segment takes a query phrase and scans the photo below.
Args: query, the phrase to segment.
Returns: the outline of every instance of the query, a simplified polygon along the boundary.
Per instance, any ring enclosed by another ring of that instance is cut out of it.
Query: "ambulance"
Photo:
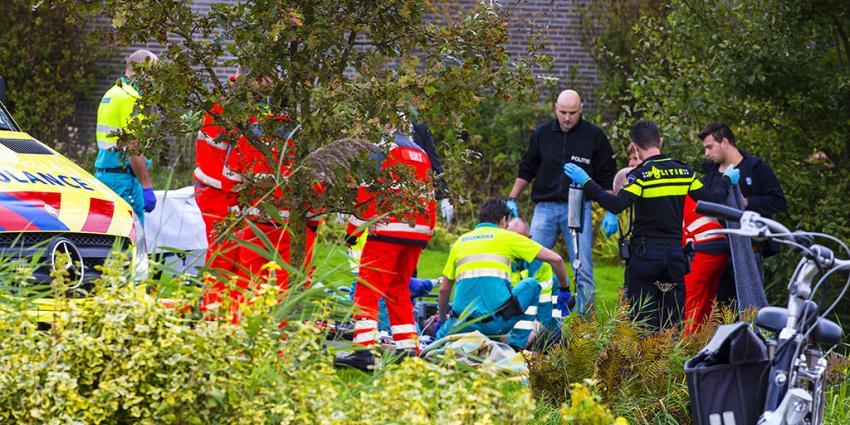
[[[70,160],[21,130],[0,101],[0,285],[6,296],[32,299],[27,311],[37,316],[39,320],[60,308],[55,298],[64,298],[64,302],[83,302],[91,295],[96,280],[101,273],[97,266],[102,265],[113,249],[127,250],[129,261],[127,265],[139,281],[146,276],[147,260],[141,227],[129,204],[90,174]],[[61,290],[66,297],[53,297],[58,289],[49,286],[52,272],[59,267],[63,268],[67,276],[66,284]],[[33,295],[33,288],[42,288],[42,295]],[[31,274],[23,283],[19,276]],[[134,288],[136,292],[144,293],[144,288]]]

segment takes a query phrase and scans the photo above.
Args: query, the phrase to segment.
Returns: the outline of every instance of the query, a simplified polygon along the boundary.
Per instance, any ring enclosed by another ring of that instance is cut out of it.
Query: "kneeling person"
[[[522,349],[526,349],[534,345],[541,347],[560,339],[561,323],[561,318],[570,314],[568,310],[562,312],[557,306],[559,286],[550,265],[540,260],[536,259],[530,262],[523,260],[516,260],[512,265],[514,286],[527,279],[535,280],[540,285],[541,291],[537,301],[531,303],[525,311],[524,315],[514,326],[508,335],[507,344]],[[509,221],[507,229],[531,239],[528,223],[520,218],[514,218]]]
[[[488,336],[506,335],[524,315],[529,306],[538,302],[541,290],[540,284],[534,279],[525,279],[512,288],[511,264],[516,260],[531,262],[536,259],[550,264],[562,287],[558,295],[558,306],[565,309],[571,295],[567,286],[566,270],[563,260],[559,255],[528,238],[506,229],[510,211],[503,200],[491,199],[484,202],[479,211],[480,223],[471,231],[463,235],[453,244],[443,271],[443,280],[439,294],[439,319],[441,324],[435,336],[440,338],[449,334],[479,331]],[[448,319],[449,299],[453,290],[452,318]]]

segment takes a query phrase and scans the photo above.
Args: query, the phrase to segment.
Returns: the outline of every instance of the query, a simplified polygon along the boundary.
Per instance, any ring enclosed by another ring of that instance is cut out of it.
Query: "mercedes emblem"
[[[75,289],[83,283],[85,268],[82,255],[72,241],[66,238],[57,238],[52,244],[50,251],[50,259],[52,271],[57,269],[57,256],[61,254],[66,255],[69,261],[63,266],[68,275],[69,285],[69,289]]]

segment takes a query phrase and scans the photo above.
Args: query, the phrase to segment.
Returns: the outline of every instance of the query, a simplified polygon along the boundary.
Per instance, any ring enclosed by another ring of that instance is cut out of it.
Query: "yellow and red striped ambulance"
[[[83,300],[92,292],[94,281],[101,275],[96,266],[103,264],[114,247],[130,251],[131,267],[140,275],[146,271],[147,264],[142,240],[137,240],[138,223],[129,204],[90,174],[70,160],[21,130],[0,102],[0,263],[5,263],[6,278],[0,272],[0,280],[12,280],[8,270],[26,268],[32,271],[31,283],[34,287],[49,283],[51,271],[63,263],[56,258],[67,256],[71,261],[64,265],[68,277],[67,288],[63,288],[68,301]],[[51,296],[35,297],[33,312],[39,315],[56,310],[56,304]],[[18,293],[25,294],[25,288],[19,288]],[[2,282],[9,289],[9,282]]]

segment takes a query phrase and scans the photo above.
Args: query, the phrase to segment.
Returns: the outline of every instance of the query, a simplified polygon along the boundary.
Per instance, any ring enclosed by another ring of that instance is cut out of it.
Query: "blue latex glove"
[[[157,202],[152,188],[143,188],[144,210],[146,212],[152,212],[155,208]]]
[[[727,168],[723,174],[724,176],[728,177],[732,185],[737,185],[740,178],[740,170],[733,166],[729,166],[731,167],[727,167]]]
[[[434,326],[434,336],[436,339],[436,335],[437,335],[442,324],[440,320],[436,320]]]
[[[506,205],[509,210],[514,217],[519,218],[519,214],[517,206],[516,201],[515,199],[507,199],[506,201]]]
[[[606,237],[609,237],[615,233],[619,228],[619,222],[616,215],[607,211],[602,221],[600,228]]]
[[[429,279],[425,279],[411,278],[409,285],[411,296],[416,297],[427,295],[433,288],[433,282]]]
[[[575,304],[575,300],[571,293],[568,289],[560,289],[557,298],[556,308],[561,311],[561,316],[565,317],[569,315],[571,310]]]
[[[586,171],[580,167],[572,163],[568,163],[564,165],[564,174],[572,180],[576,185],[583,186],[590,178]]]

